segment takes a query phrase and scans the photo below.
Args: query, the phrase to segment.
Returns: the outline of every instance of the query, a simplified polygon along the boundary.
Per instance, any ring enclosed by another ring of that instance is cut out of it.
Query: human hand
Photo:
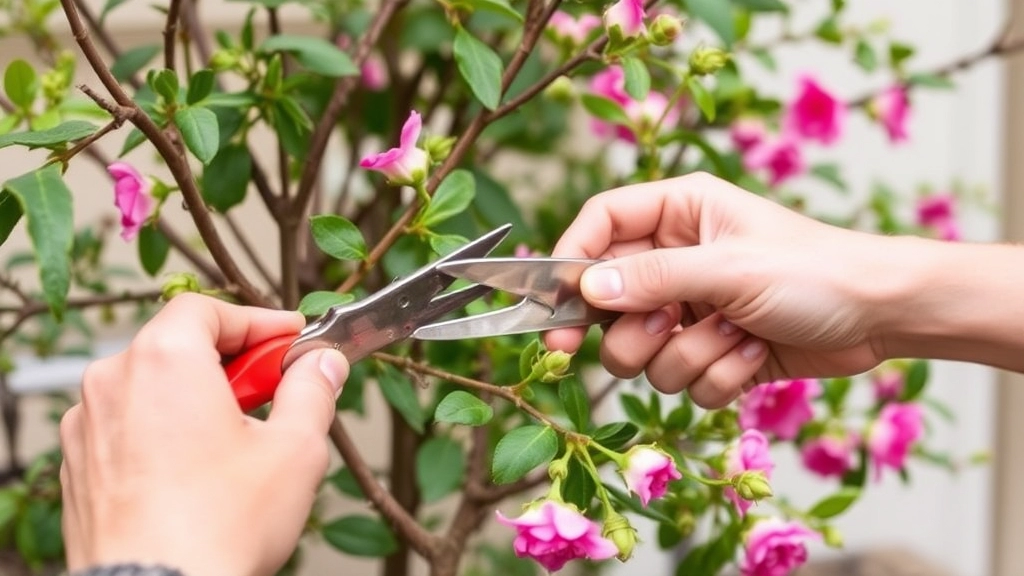
[[[878,256],[893,248],[885,238],[826,225],[706,174],[694,174],[669,180],[633,185],[600,194],[588,201],[554,248],[552,256],[613,259],[586,270],[581,287],[584,297],[595,306],[625,312],[602,336],[601,361],[613,375],[630,378],[644,372],[655,388],[670,394],[686,389],[697,404],[710,408],[725,406],[752,384],[785,378],[845,375],[867,370],[883,360],[874,324],[873,305],[881,301],[887,287]],[[544,335],[548,348],[574,351],[583,339],[582,329],[560,329]]]
[[[304,355],[285,372],[266,422],[242,414],[221,366],[221,359],[270,338],[299,332],[305,322],[299,313],[236,306],[208,297],[186,294],[175,298],[141,329],[126,351],[91,364],[83,377],[82,400],[65,414],[60,429],[64,460],[61,472],[64,503],[63,525],[69,571],[102,564],[127,563],[162,564],[195,576],[272,574],[287,560],[297,543],[328,465],[327,432],[334,415],[336,396],[348,374],[348,363],[342,354],[330,348]]]

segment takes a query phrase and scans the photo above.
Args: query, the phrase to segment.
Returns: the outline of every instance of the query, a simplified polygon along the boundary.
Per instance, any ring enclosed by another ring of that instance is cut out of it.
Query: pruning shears
[[[249,411],[271,401],[284,371],[301,355],[317,349],[330,347],[340,350],[352,364],[390,345],[410,338],[422,340],[456,340],[545,331],[556,328],[602,324],[615,319],[620,313],[591,307],[580,295],[579,282],[584,270],[600,260],[544,258],[492,258],[486,257],[508,234],[512,226],[507,223],[359,301],[335,306],[310,323],[297,335],[282,336],[260,343],[229,360],[224,368],[242,410]],[[516,305],[473,316],[440,320],[495,290],[501,290],[523,297]],[[457,290],[446,291],[459,278],[473,283]]]

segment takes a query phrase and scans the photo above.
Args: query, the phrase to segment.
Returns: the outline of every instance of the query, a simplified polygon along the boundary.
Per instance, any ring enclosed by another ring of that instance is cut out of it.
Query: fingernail
[[[347,362],[343,354],[339,351],[332,348],[327,348],[321,354],[319,360],[319,368],[323,375],[331,385],[337,397],[341,392],[344,382],[347,377]]]
[[[614,268],[609,267],[607,268],[596,268],[589,271],[584,274],[583,279],[585,290],[590,297],[601,300],[609,300],[621,297],[623,293],[623,281],[620,272]]]
[[[734,334],[738,329],[736,325],[726,320],[722,320],[718,325],[718,330],[721,336],[728,336]]]
[[[662,310],[658,310],[651,313],[645,318],[645,328],[648,334],[653,335],[657,335],[662,333],[670,327],[671,319],[668,313]]]
[[[755,340],[743,346],[740,351],[740,355],[745,359],[749,360],[753,360],[759,357],[765,351],[765,345],[763,341],[759,340]]]

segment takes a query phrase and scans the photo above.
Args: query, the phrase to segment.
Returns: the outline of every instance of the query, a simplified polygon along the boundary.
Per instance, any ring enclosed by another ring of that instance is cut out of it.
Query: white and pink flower
[[[559,571],[570,560],[578,559],[605,560],[616,556],[619,552],[615,544],[601,535],[602,527],[586,517],[573,507],[565,503],[548,499],[532,505],[518,518],[510,519],[502,515],[500,511],[496,512],[498,522],[516,529],[517,533],[513,543],[515,554],[521,558],[532,558],[549,572]]]
[[[626,39],[639,37],[646,33],[646,27],[644,22],[645,12],[642,0],[619,0],[605,11],[603,17],[604,24],[610,35],[614,35],[613,30],[616,30],[621,37]]]
[[[422,127],[421,115],[413,110],[402,128],[399,147],[388,150],[382,153],[368,155],[360,161],[360,167],[380,172],[386,176],[389,182],[395,185],[415,185],[425,180],[429,169],[429,157],[426,151],[416,146]]]
[[[808,556],[806,545],[809,541],[819,540],[821,536],[798,521],[787,521],[777,518],[769,518],[758,522],[746,535],[744,545],[744,556],[740,567],[742,576],[785,576],[806,563]]]
[[[643,506],[647,506],[651,500],[658,499],[664,496],[670,481],[680,479],[682,475],[672,457],[661,450],[649,445],[636,445],[624,454],[626,462],[625,467],[620,470],[628,490],[638,496]]]
[[[121,214],[122,238],[127,241],[134,239],[151,214],[155,206],[155,201],[151,194],[152,186],[151,182],[145,178],[130,164],[123,162],[114,162],[107,166],[107,171],[114,180],[115,204]]]

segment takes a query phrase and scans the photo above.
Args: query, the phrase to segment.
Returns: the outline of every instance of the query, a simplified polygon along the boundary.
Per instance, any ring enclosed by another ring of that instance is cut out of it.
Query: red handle
[[[224,368],[231,386],[242,410],[248,412],[272,400],[282,376],[281,367],[285,353],[295,339],[295,335],[287,335],[274,338],[261,343],[232,359]]]

